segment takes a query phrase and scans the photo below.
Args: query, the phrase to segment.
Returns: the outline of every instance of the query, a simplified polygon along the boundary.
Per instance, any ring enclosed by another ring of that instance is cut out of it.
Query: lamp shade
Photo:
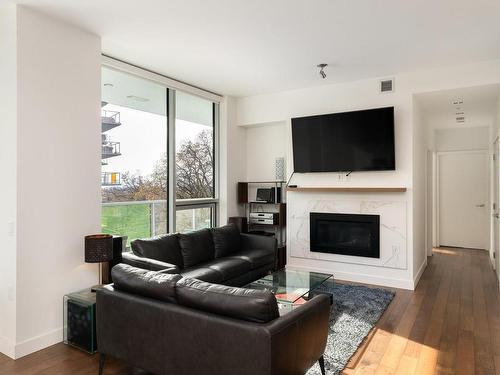
[[[113,259],[113,236],[108,234],[97,234],[85,236],[85,263],[92,263],[107,262]]]

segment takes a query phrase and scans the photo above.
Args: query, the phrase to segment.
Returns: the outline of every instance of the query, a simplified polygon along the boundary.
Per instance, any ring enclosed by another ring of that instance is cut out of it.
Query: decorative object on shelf
[[[99,263],[99,286],[93,286],[92,291],[95,291],[98,287],[103,284],[102,273],[102,263],[111,261],[113,258],[113,236],[109,234],[96,234],[85,236],[85,263]]]
[[[275,160],[275,176],[276,180],[281,181],[285,180],[286,173],[285,166],[285,158],[283,157],[277,157]]]
[[[96,295],[89,288],[81,291],[65,295],[63,300],[64,308],[64,343],[71,345],[92,354],[97,351],[96,320]]]
[[[256,196],[256,200],[257,202],[268,203],[281,203],[281,187],[273,187],[269,188],[257,188]]]

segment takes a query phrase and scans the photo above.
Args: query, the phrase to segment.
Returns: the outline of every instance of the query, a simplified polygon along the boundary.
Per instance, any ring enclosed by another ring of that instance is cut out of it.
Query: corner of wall
[[[220,168],[219,175],[219,222],[221,225],[226,223],[228,217],[245,215],[237,203],[237,182],[242,181],[246,179],[246,134],[244,129],[237,126],[236,113],[236,98],[229,96],[225,96],[221,106],[221,111],[219,145]]]
[[[2,193],[0,197],[0,241],[1,245],[0,280],[0,352],[13,358],[15,354],[16,326],[16,279],[17,257],[16,251],[17,237],[16,229],[17,221],[17,92],[17,5],[9,2],[0,5],[0,46],[2,46],[2,57],[0,61],[0,111],[2,115],[2,123],[0,127],[0,169],[2,173]]]

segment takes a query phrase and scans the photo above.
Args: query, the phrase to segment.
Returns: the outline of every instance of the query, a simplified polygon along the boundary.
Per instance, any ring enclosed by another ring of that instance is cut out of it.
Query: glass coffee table
[[[250,289],[271,291],[276,297],[280,311],[280,316],[290,311],[295,307],[304,303],[315,295],[319,287],[327,283],[333,283],[333,275],[323,273],[283,269],[274,272],[245,286],[244,288]]]

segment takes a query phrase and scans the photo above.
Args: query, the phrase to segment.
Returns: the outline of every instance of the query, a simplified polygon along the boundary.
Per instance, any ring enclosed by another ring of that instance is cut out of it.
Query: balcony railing
[[[101,175],[101,185],[104,186],[114,186],[121,185],[121,174],[118,172],[102,172]]]
[[[102,159],[104,159],[121,155],[121,151],[120,142],[106,142],[102,144],[101,149]]]
[[[107,233],[128,236],[128,242],[137,238],[146,238],[161,235],[167,232],[167,200],[152,200],[146,201],[106,202],[102,204],[102,232]],[[211,227],[214,222],[215,207],[215,203],[200,204],[201,200],[188,200],[193,202],[189,205],[186,199],[182,205],[178,205],[176,213],[176,231],[181,232],[186,232],[203,228]]]
[[[105,132],[116,127],[121,125],[120,118],[120,112],[116,111],[105,110],[101,110],[101,114],[102,132]]]

